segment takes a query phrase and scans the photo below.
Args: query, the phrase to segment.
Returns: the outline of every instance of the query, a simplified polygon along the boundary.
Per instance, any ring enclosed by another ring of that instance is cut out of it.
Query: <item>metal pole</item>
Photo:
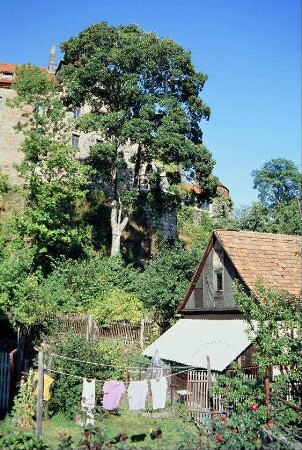
[[[39,350],[38,357],[38,391],[37,395],[36,414],[36,432],[37,436],[42,436],[42,419],[43,397],[44,372],[43,365],[43,352]]]

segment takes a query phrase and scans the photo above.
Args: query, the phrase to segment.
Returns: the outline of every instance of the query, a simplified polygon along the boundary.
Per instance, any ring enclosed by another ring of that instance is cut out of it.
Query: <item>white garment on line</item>
[[[167,388],[168,386],[166,377],[163,377],[158,380],[154,379],[150,380],[151,387],[152,399],[153,409],[160,409],[165,408]]]
[[[82,402],[82,411],[86,416],[86,425],[90,425],[94,426],[94,415],[93,410],[95,406],[95,380],[88,381],[86,378],[83,378]]]
[[[137,410],[144,409],[145,407],[146,398],[148,391],[148,385],[147,380],[143,380],[139,381],[131,381],[128,388],[129,408],[129,410]]]

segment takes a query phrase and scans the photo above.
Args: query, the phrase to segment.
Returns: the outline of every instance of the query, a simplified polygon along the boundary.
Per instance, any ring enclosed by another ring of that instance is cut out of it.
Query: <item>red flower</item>
[[[236,428],[232,428],[231,431],[234,435],[235,434],[237,433],[237,429]]]
[[[257,411],[258,409],[258,408],[257,404],[253,403],[250,407],[251,410],[253,411]]]
[[[219,434],[218,433],[215,437],[217,442],[222,442],[223,440],[222,436]]]
[[[226,416],[221,416],[220,420],[222,423],[226,423],[227,421],[227,420]]]

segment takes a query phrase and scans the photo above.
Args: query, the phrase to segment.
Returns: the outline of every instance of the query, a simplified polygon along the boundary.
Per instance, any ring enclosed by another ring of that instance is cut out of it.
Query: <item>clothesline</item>
[[[96,366],[111,367],[126,369],[128,367],[125,365],[107,364],[103,363],[99,363],[88,361],[83,360],[75,358],[67,357],[62,355],[54,354],[56,353],[51,353],[50,356],[54,356],[59,358],[68,360],[73,361],[81,362],[82,363],[96,365]],[[128,369],[146,369],[149,367],[135,367],[129,366]]]
[[[59,371],[52,369],[48,369],[48,371],[60,374],[69,376],[83,380],[84,378],[88,378],[87,377],[83,377],[83,376],[76,375],[61,371]],[[100,382],[102,383],[106,380],[101,380],[93,378],[90,379],[94,379],[96,382]]]
[[[98,363],[90,361],[80,360],[82,359],[73,358],[61,355],[54,353],[50,353],[50,356],[54,356],[63,359],[80,362],[82,363],[96,365],[96,366],[111,367],[126,369],[130,370],[135,369],[141,370],[156,369],[162,369],[162,367],[139,366],[132,366],[120,365],[112,364]],[[187,369],[185,371],[197,368],[195,367],[190,367],[188,370],[187,366],[181,365],[183,366],[164,367],[167,369],[172,369],[176,368],[180,369],[185,368]],[[177,373],[181,373],[183,372],[179,372]]]
[[[51,372],[66,375],[81,379],[87,378],[87,377],[76,375],[65,372],[52,369],[48,369],[49,372]],[[178,372],[177,375],[183,373],[185,373],[192,369],[192,367],[181,372]],[[99,380],[101,379],[95,379],[95,381],[99,382],[103,382],[107,380],[107,377],[106,379]],[[171,375],[166,375],[163,377],[167,378],[171,377],[177,374],[169,374]],[[90,380],[90,377],[89,378]]]

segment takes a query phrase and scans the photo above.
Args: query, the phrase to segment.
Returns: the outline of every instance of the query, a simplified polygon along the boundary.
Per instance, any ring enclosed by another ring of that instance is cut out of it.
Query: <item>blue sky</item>
[[[202,123],[205,144],[212,153],[216,161],[214,172],[229,189],[235,205],[248,204],[257,199],[257,191],[253,190],[251,172],[273,158],[282,157],[290,159],[300,166],[301,158],[301,0],[69,0],[11,0],[0,6],[0,62],[31,63],[47,67],[49,58],[49,48],[53,43],[57,48],[57,61],[60,57],[59,44],[95,22],[106,21],[112,25],[135,23],[147,31],[154,31],[161,37],[170,37],[190,51],[196,68],[209,76],[202,95],[203,100],[211,107],[211,121]]]

